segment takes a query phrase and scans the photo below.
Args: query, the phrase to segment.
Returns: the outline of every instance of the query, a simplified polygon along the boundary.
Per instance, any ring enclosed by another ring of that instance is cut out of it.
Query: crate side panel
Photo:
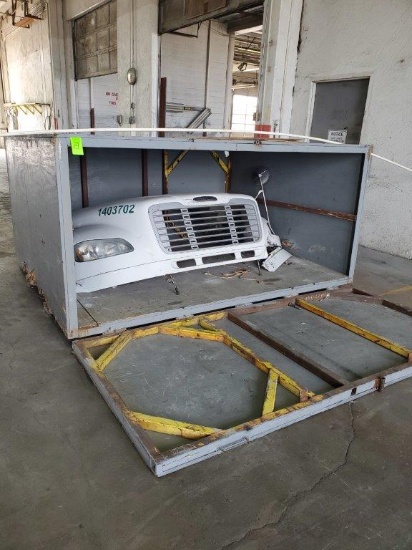
[[[233,153],[232,191],[256,195],[260,188],[253,180],[254,172],[258,169],[267,168],[272,176],[265,186],[266,199],[294,205],[353,215],[357,215],[361,184],[361,178],[364,161],[364,154],[326,154],[310,153],[304,154],[292,152],[288,153]],[[269,213],[272,224],[288,248],[290,242],[292,253],[340,272],[347,274],[351,257],[355,225],[353,221],[344,220],[331,216],[269,206]],[[266,215],[262,207],[262,214]]]
[[[14,232],[17,258],[21,267],[31,273],[30,280],[35,283],[60,325],[64,328],[66,324],[66,301],[64,264],[62,250],[61,232],[54,141],[47,138],[6,139],[6,146]]]

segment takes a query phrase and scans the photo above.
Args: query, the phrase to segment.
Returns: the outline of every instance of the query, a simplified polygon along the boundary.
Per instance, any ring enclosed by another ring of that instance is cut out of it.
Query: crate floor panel
[[[261,301],[269,298],[264,295],[285,289],[285,295],[289,294],[288,289],[308,285],[308,292],[312,290],[311,286],[320,283],[325,283],[344,279],[344,275],[309,261],[294,257],[272,274],[262,268],[260,277],[255,261],[210,268],[206,266],[202,269],[175,275],[174,277],[180,292],[177,296],[172,285],[166,281],[164,276],[95,292],[78,294],[78,302],[79,322],[86,322],[79,327],[94,326],[138,317],[159,315],[152,321],[174,318],[167,315],[167,311],[174,312],[201,305],[210,305],[209,310],[245,304],[262,294]],[[224,278],[223,274],[229,274],[242,269],[249,270],[244,276]]]
[[[254,327],[267,333],[274,337],[281,337],[282,341],[294,349],[303,353],[323,366],[328,368],[348,381],[355,381],[359,379],[395,366],[399,364],[401,358],[396,354],[362,338],[309,312],[291,307],[279,310],[268,310],[244,316],[244,319]],[[322,307],[327,300],[318,303]]]

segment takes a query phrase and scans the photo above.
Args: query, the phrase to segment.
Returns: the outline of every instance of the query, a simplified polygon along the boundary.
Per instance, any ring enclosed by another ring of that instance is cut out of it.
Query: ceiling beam
[[[191,25],[200,23],[204,21],[240,12],[244,10],[263,5],[264,0],[207,0],[192,0],[189,2],[182,2],[182,0],[159,0],[159,34],[175,31]],[[196,16],[190,15],[196,11]],[[199,8],[195,11],[193,7]],[[215,5],[219,7],[214,9]],[[187,9],[190,5],[191,9]]]
[[[257,30],[261,30],[263,21],[263,13],[257,15],[242,15],[235,19],[228,22],[227,29],[229,33],[242,34],[246,32],[254,32]]]

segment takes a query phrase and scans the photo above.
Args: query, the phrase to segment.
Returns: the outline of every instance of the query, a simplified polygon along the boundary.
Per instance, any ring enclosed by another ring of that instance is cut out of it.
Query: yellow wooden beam
[[[208,321],[213,321],[220,320],[226,317],[226,312],[216,312],[218,313],[213,313],[205,315],[199,316],[195,316],[188,318],[176,321],[171,322],[164,325],[159,326],[176,327],[187,327],[201,325],[201,321],[205,320]]]
[[[315,394],[307,389],[303,388],[293,379],[283,372],[278,369],[271,363],[261,359],[249,348],[236,339],[231,336],[226,332],[216,327],[211,323],[205,319],[199,319],[199,325],[207,331],[213,332],[214,331],[222,336],[225,344],[234,351],[250,362],[260,370],[265,373],[272,371],[278,376],[280,385],[297,397],[302,401],[312,398]]]
[[[166,418],[158,417],[145,414],[138,412],[128,410],[124,413],[130,421],[138,423],[144,429],[161,433],[180,436],[190,439],[198,439],[215,433],[217,430],[213,428],[199,425],[182,422]]]
[[[283,387],[288,391],[297,397],[301,400],[309,399],[316,394],[305,388],[303,388],[292,378],[280,370],[271,363],[257,358],[254,363],[258,368],[264,372],[272,371],[278,376],[279,380],[279,384]]]
[[[214,333],[206,331],[201,330],[197,330],[194,328],[190,328],[165,326],[163,327],[159,327],[159,333],[168,335],[181,337],[185,338],[200,339],[219,342],[223,342],[223,336],[218,333]]]
[[[220,329],[211,323],[211,319],[204,318],[200,318],[198,322],[199,326],[200,326],[207,331],[214,332],[214,333],[227,334],[221,329]]]
[[[395,353],[409,359],[410,355],[412,352],[408,349],[381,336],[374,333],[338,316],[328,312],[325,310],[303,299],[296,299],[296,305],[343,328],[356,334],[370,341]]]
[[[232,163],[230,158],[229,156],[227,166],[228,170],[226,174],[225,183],[225,192],[228,193],[230,192],[231,182],[231,175]]]
[[[276,394],[278,382],[278,375],[271,369],[268,373],[268,377],[265,398],[262,411],[262,416],[270,413],[274,411],[275,407]]]
[[[168,177],[183,159],[189,151],[185,150],[187,151],[181,151],[177,156],[170,164],[166,166],[165,173],[167,177]]]
[[[226,174],[228,174],[229,170],[229,168],[226,164],[221,158],[219,154],[215,151],[210,151],[211,156],[213,157],[216,162],[225,173]]]
[[[132,336],[130,332],[126,332],[118,337],[114,342],[94,363],[94,369],[102,373],[107,366],[132,339]]]
[[[155,327],[147,328],[143,328],[145,329],[139,328],[133,329],[131,333],[133,339],[137,339],[153,335],[158,334],[159,330],[158,326],[153,326]]]
[[[126,332],[117,337],[106,351],[95,361],[94,360],[93,368],[102,373],[107,366],[120,352],[131,340],[140,338],[158,333],[158,327],[151,327],[153,328],[141,329],[137,329]],[[112,339],[109,337],[102,337],[100,342],[99,340],[94,342],[94,346],[102,345]]]

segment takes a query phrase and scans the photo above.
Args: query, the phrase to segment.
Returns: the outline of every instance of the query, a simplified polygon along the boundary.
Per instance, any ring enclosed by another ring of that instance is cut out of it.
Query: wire
[[[274,236],[276,234],[272,226],[271,226],[266,196],[265,194],[264,187],[261,181],[260,182],[261,189],[258,193],[255,198],[255,201],[259,196],[262,193],[264,206],[266,213],[268,226]]]
[[[390,164],[398,167],[407,171],[412,172],[412,168],[406,166],[391,160],[381,156],[374,153],[372,153],[371,156],[380,160],[382,160]]]
[[[126,133],[130,132],[141,133],[157,133],[161,132],[178,133],[190,132],[191,134],[198,133],[223,134],[237,134],[238,130],[225,129],[203,128],[199,129],[175,128],[168,128],[148,127],[146,128],[97,128],[75,129],[67,129],[48,131],[46,132],[42,130],[0,132],[0,137],[28,137],[38,135],[46,136],[65,135],[109,133],[115,133],[119,132]],[[275,137],[285,137],[308,140],[332,145],[338,147],[346,145],[326,139],[305,135],[258,130],[247,133],[257,136],[257,140],[261,141],[266,138]],[[401,164],[382,156],[372,153],[370,157],[373,157],[412,173],[412,168]]]

